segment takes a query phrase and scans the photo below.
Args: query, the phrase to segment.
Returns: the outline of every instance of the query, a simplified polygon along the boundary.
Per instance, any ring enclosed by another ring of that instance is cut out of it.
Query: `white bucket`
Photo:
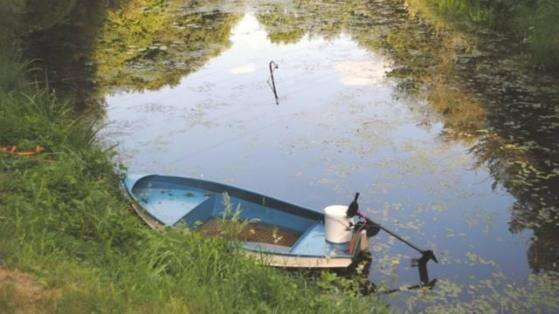
[[[348,207],[343,205],[332,205],[324,208],[325,216],[325,236],[326,240],[332,243],[345,243],[350,241],[352,237],[352,229],[349,228],[350,224],[351,218],[346,217]]]

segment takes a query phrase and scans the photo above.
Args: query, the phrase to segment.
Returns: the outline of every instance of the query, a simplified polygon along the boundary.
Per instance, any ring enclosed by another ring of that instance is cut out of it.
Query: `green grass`
[[[241,254],[237,244],[218,238],[204,238],[185,229],[156,232],[145,227],[130,211],[118,188],[119,177],[115,174],[110,151],[105,151],[95,138],[94,121],[76,117],[70,103],[64,103],[36,84],[31,84],[25,79],[30,65],[3,55],[0,59],[3,68],[0,79],[0,146],[15,145],[22,149],[41,145],[46,151],[31,157],[21,157],[0,152],[0,257],[5,267],[30,273],[51,292],[41,309],[47,312],[189,312],[193,313],[224,312],[387,312],[386,307],[371,297],[359,296],[352,282],[342,278],[332,279],[332,274],[313,279],[261,265]],[[16,311],[7,294],[0,298],[0,306]]]
[[[559,70],[559,4],[556,0],[539,0],[536,5],[522,5],[516,10],[514,18],[514,26],[517,31],[521,33],[529,45],[532,53],[537,63]]]
[[[534,64],[551,71],[559,69],[559,22],[559,2],[555,0],[509,0],[493,1],[471,0],[405,0],[408,4],[415,8],[421,7],[420,11],[432,19],[443,19],[445,23],[462,28],[482,27],[496,30],[512,35],[513,39],[526,44],[528,52],[531,56]]]

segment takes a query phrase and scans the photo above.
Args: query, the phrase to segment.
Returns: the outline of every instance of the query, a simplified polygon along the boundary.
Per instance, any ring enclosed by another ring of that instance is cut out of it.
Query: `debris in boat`
[[[224,220],[218,218],[214,218],[206,221],[199,226],[198,231],[207,236],[218,236],[223,235],[223,224],[245,224],[236,237],[238,240],[252,242],[265,243],[288,247],[292,246],[297,240],[301,234],[295,231],[266,224],[259,222],[240,222]]]

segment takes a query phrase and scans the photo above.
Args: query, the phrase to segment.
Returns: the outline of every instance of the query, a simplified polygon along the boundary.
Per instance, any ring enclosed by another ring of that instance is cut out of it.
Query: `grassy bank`
[[[0,66],[3,70],[0,79],[0,147],[16,146],[18,151],[33,150],[38,146],[45,150],[29,157],[0,151],[0,257],[3,268],[30,273],[46,292],[32,308],[47,312],[316,312],[347,312],[386,311],[375,300],[352,293],[351,282],[342,280],[306,280],[301,276],[262,266],[240,254],[237,246],[220,238],[207,239],[186,230],[168,230],[163,235],[149,230],[133,215],[118,189],[118,177],[114,173],[109,151],[105,151],[96,141],[93,121],[76,117],[70,103],[65,103],[44,88],[27,80],[31,66],[0,52]],[[4,281],[0,286],[0,307],[9,312],[22,310],[17,290]]]
[[[559,68],[559,22],[559,2],[552,0],[522,0],[518,1],[512,0],[495,1],[475,0],[404,0],[413,10],[418,11],[429,20],[443,19],[445,24],[451,24],[458,28],[471,30],[477,28],[494,30],[510,36],[510,41],[521,42],[526,45],[527,51],[536,65],[551,71]]]

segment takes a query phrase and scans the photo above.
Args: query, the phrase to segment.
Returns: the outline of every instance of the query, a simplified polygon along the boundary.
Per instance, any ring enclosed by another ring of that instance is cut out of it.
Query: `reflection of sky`
[[[395,97],[395,87],[385,74],[390,68],[388,60],[380,54],[362,49],[346,34],[332,40],[305,37],[295,44],[273,44],[252,14],[247,14],[234,29],[231,38],[232,46],[174,87],[140,93],[122,93],[107,97],[107,118],[110,125],[104,133],[119,144],[120,158],[132,172],[158,173],[198,177],[228,183],[319,210],[328,205],[349,202],[354,191],[361,191],[362,206],[371,216],[435,250],[444,264],[432,266],[432,276],[467,283],[483,278],[498,270],[515,280],[525,278],[529,272],[526,257],[526,235],[514,236],[509,233],[507,223],[513,198],[502,191],[491,191],[492,179],[485,169],[473,170],[473,160],[462,144],[442,142],[439,136],[442,127],[435,117],[429,117],[431,128],[420,126],[424,118],[416,113],[427,104]],[[395,260],[399,255],[416,255],[399,245],[384,249],[389,240],[382,236],[376,240],[373,279],[392,280],[382,272],[391,267],[398,269],[399,280],[390,284],[417,283],[417,273],[408,269],[409,260]],[[272,59],[280,66],[275,75],[280,104],[276,106],[268,82],[268,63]],[[496,262],[497,266],[485,265],[467,266],[473,255]]]
[[[335,65],[335,69],[341,75],[340,83],[349,86],[364,86],[369,85],[373,86],[382,83],[385,78],[385,74],[387,69],[383,62],[374,62],[371,60],[366,60],[362,61],[345,61],[339,62]]]

